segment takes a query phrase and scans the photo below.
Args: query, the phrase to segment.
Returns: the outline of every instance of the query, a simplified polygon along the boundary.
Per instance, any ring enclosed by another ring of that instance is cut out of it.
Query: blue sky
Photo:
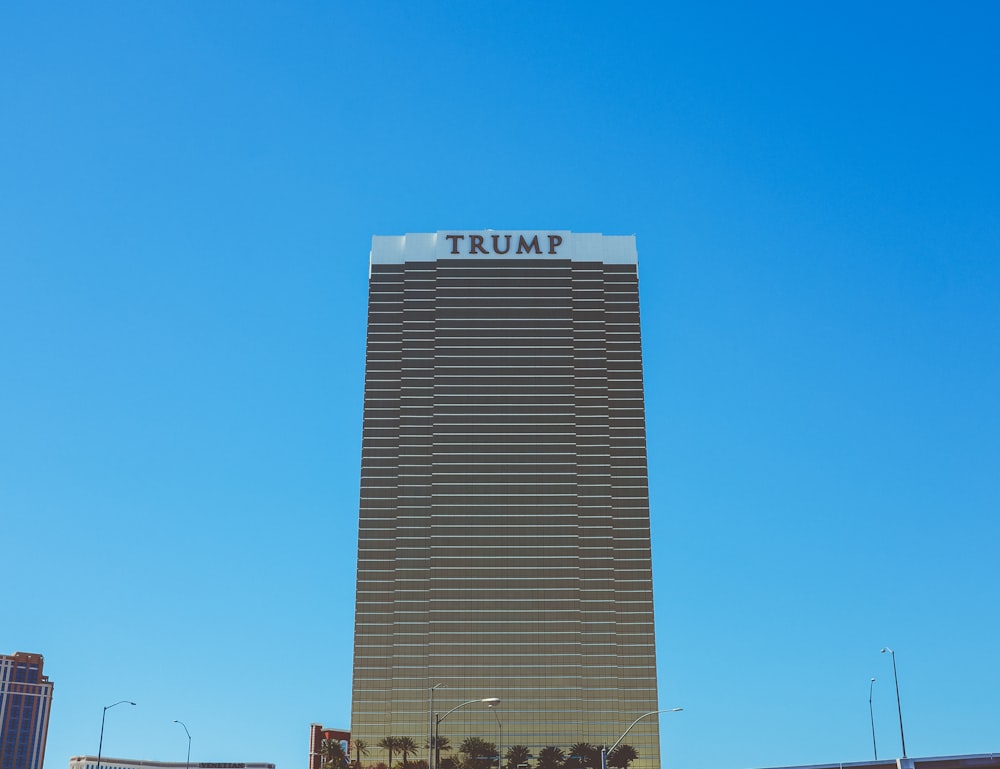
[[[868,680],[876,676],[874,707],[881,758],[900,753],[888,644],[896,649],[908,752],[915,757],[1000,750],[998,509],[1000,505],[1000,63],[997,7],[990,3],[701,3],[115,3],[5,3],[0,10],[0,525],[4,589],[0,652],[42,652],[56,689],[45,769],[97,749],[102,706],[127,698],[140,704],[108,711],[105,754],[183,761],[189,725],[194,761],[273,761],[282,769],[305,767],[309,722],[348,726],[368,247],[372,235],[489,227],[636,234],[640,259],[661,705],[686,709],[662,721],[664,767],[727,769],[869,759]]]

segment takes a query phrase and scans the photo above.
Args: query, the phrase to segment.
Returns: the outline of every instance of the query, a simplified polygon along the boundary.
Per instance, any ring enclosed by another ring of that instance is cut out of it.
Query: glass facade
[[[388,761],[388,752],[375,747],[385,736],[412,737],[426,759],[430,717],[429,689],[436,684],[434,710],[442,714],[466,700],[499,697],[496,714],[477,702],[457,710],[441,723],[440,732],[455,750],[466,737],[527,746],[536,758],[543,747],[612,743],[637,716],[657,709],[645,432],[637,270],[633,239],[564,233],[515,258],[484,254],[490,244],[469,254],[460,249],[472,238],[441,234],[375,240],[371,264],[364,413],[351,737],[368,744],[368,764]],[[637,749],[633,769],[659,767],[658,726],[655,716],[639,723],[624,741]]]

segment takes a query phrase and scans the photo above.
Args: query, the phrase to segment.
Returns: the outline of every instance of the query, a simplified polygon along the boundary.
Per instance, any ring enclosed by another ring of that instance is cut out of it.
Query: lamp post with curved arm
[[[498,765],[497,769],[502,769],[501,763],[502,759],[502,723],[496,710],[496,703],[492,703],[487,706],[493,713],[498,724]]]
[[[446,688],[447,685],[443,683],[437,683],[429,688],[429,711],[428,768],[434,769],[434,757],[436,750],[434,724],[434,693],[437,688]]]
[[[435,757],[435,765],[430,769],[437,769],[437,752],[436,748],[439,738],[439,731],[440,723],[452,713],[461,708],[474,703],[483,703],[488,705],[501,703],[501,699],[497,697],[488,697],[490,698],[475,699],[469,700],[458,705],[443,714],[435,714],[435,722],[433,740],[435,747],[434,753]]]
[[[677,707],[665,710],[651,711],[640,716],[634,720],[620,737],[615,742],[609,749],[606,744],[602,745],[600,753],[601,763],[601,769],[608,769],[607,759],[609,753],[613,751],[622,741],[634,726],[641,720],[650,716],[666,713],[683,711],[682,707]]]
[[[100,769],[103,743],[103,736],[106,714],[108,710],[118,705],[127,703],[135,707],[136,703],[128,700],[122,700],[103,707],[102,720],[96,769]]]
[[[173,723],[181,725],[183,727],[188,739],[188,744],[186,765],[186,769],[190,769],[190,760],[191,740],[191,736],[185,724],[181,721],[174,719]]]
[[[907,758],[901,710],[897,672],[896,667],[894,650],[888,647],[883,647],[880,653],[889,652],[892,658],[895,685],[897,701],[897,707],[899,718],[902,752],[902,757]]]
[[[872,703],[872,695],[873,685],[876,680],[873,676],[870,680],[869,705],[873,742],[874,760],[877,760],[877,747],[875,733],[874,721]]]

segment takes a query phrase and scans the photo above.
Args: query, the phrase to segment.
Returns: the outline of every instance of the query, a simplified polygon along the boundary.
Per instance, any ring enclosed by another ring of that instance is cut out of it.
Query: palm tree
[[[505,755],[507,767],[515,769],[523,764],[527,764],[532,755],[527,746],[521,745],[512,745],[507,750]]]
[[[388,768],[392,769],[392,760],[393,754],[397,749],[399,738],[392,736],[388,736],[382,738],[377,744],[378,747],[388,751],[389,758],[388,761]]]
[[[323,739],[321,746],[321,755],[324,760],[323,769],[344,769],[347,762],[347,755],[342,744],[338,739]]]
[[[561,769],[564,763],[565,757],[563,752],[560,748],[553,746],[549,746],[542,749],[538,756],[537,769]]]
[[[435,741],[436,743],[434,747],[435,755],[434,766],[440,768],[441,766],[441,762],[440,753],[443,751],[451,751],[450,740],[446,737],[442,737],[438,736]],[[425,747],[431,747],[428,743]]]
[[[403,755],[403,767],[406,769],[408,755],[416,753],[418,749],[417,743],[410,737],[399,737],[397,741],[396,749]]]
[[[491,759],[486,757],[491,757],[497,755],[497,747],[494,743],[488,742],[478,737],[467,737],[461,744],[458,751],[468,757],[468,764],[472,767],[482,767],[489,766]]]
[[[355,752],[356,759],[355,763],[356,769],[360,769],[360,760],[362,756],[369,756],[369,751],[367,747],[367,743],[362,739],[354,739],[351,744]]]
[[[638,758],[638,751],[632,746],[625,743],[621,743],[612,751],[608,757],[608,765],[612,767],[617,767],[620,769],[627,769],[630,763]]]
[[[569,753],[566,763],[567,766],[573,766],[582,769],[586,767],[593,767],[596,762],[594,760],[597,750],[592,744],[585,742],[572,744],[568,749]]]

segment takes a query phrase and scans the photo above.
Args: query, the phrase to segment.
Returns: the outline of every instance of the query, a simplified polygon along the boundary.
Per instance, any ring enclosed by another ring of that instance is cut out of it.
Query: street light
[[[872,693],[873,685],[876,680],[873,676],[870,680],[869,705],[871,722],[873,744],[874,758],[877,762],[877,750],[872,703]]]
[[[892,659],[897,700],[897,708],[899,717],[901,740],[903,758],[907,758],[906,751],[901,710],[897,672],[896,670],[895,655],[894,650],[888,647],[883,647],[880,653],[890,652]]]
[[[188,729],[184,723],[180,721],[175,719],[173,723],[181,725],[183,727],[188,739],[188,747],[187,754],[186,769],[190,769],[190,758],[191,740],[191,736]]]
[[[502,755],[502,723],[495,708],[496,703],[488,704],[488,707],[493,713],[498,724],[498,765],[497,769],[502,769],[501,765]]]
[[[448,686],[443,683],[438,683],[429,688],[429,714],[428,763],[429,769],[434,769],[434,764],[433,757],[436,749],[434,728],[434,691],[439,688],[445,688]]]
[[[490,698],[475,699],[469,700],[458,705],[443,714],[435,714],[434,741],[435,746],[438,745],[440,723],[449,715],[459,709],[465,706],[476,703],[483,703],[488,705],[501,703],[501,699],[497,697],[488,697]],[[435,747],[434,755],[435,755],[435,765],[430,769],[437,769],[437,751]]]
[[[101,731],[100,734],[99,749],[97,759],[96,769],[100,769],[101,763],[101,758],[103,742],[103,735],[106,713],[109,709],[117,706],[118,705],[127,703],[135,707],[136,703],[128,700],[122,700],[110,705],[103,707]]]
[[[635,719],[613,745],[609,749],[606,744],[602,745],[601,750],[601,769],[608,769],[607,759],[609,753],[613,751],[622,741],[632,728],[641,720],[647,717],[664,713],[679,712],[684,709],[680,707],[670,709],[653,711],[644,714]]]

